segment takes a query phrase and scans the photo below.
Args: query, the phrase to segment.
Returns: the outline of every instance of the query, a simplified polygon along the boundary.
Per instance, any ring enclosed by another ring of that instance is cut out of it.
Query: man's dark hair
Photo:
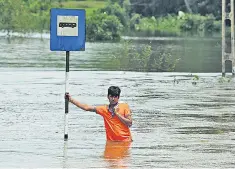
[[[108,95],[115,96],[116,96],[120,97],[121,89],[119,87],[115,86],[110,86],[108,89]]]

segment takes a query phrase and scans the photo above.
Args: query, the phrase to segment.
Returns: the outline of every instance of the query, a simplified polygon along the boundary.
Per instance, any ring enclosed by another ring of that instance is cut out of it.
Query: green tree
[[[125,27],[129,24],[127,23],[129,18],[128,17],[125,10],[117,3],[111,4],[113,3],[109,4],[104,8],[100,9],[100,13],[106,13],[108,15],[113,15],[117,17],[120,21],[123,26]]]
[[[17,31],[20,32],[27,32],[30,28],[30,26],[24,26],[26,25],[30,25],[29,19],[30,17],[26,8],[25,9],[25,5],[24,1],[18,0],[17,1],[13,0],[0,0],[0,14],[1,12],[0,19],[0,29],[7,31],[8,36],[11,32]]]
[[[49,26],[50,20],[50,9],[52,6],[52,2],[47,0],[27,0],[27,9],[28,7],[30,14],[31,12],[32,19],[31,21],[33,26],[32,26],[34,30],[39,32],[41,33],[45,30],[49,30],[50,24]]]
[[[92,16],[88,17],[87,21],[86,30],[87,40],[94,41],[108,40],[109,41],[113,40],[115,41],[120,40],[121,34],[122,28],[123,30],[123,25],[122,25],[117,17],[112,15],[108,15],[104,13],[94,13]]]

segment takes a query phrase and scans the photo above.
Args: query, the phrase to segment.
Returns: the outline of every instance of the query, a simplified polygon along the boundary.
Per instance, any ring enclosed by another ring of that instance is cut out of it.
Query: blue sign
[[[63,9],[53,8],[52,10],[51,8],[50,29],[50,50],[53,51],[84,51],[85,49],[85,42],[86,38],[85,31],[86,27],[85,26],[85,10],[81,9]]]

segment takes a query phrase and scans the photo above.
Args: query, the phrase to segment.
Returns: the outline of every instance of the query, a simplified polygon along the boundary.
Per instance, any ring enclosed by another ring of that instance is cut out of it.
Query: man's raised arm
[[[86,105],[88,104],[83,104],[78,101],[75,99],[70,96],[72,95],[66,94],[65,97],[65,99],[66,97],[69,101],[70,102],[79,108],[84,110],[87,111],[96,112],[96,108],[94,106]]]

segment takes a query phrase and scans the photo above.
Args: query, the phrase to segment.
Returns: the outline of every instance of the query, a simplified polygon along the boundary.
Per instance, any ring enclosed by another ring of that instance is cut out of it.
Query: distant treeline
[[[186,13],[190,13],[203,15],[204,16],[209,15],[213,15],[217,20],[221,19],[221,8],[222,0],[130,0],[131,9],[130,13],[138,13],[144,16],[149,17],[153,16],[157,17],[162,16],[173,15],[178,13],[178,11],[182,11]],[[110,0],[113,2],[119,2],[117,3],[122,4],[127,0]],[[227,3],[229,3],[228,0]]]
[[[114,40],[120,40],[121,35],[132,33],[143,33],[151,35],[169,35],[178,36],[190,34],[190,35],[203,36],[212,34],[220,31],[221,23],[221,0],[98,0],[71,1],[69,0],[0,0],[0,30],[6,31],[9,35],[12,32],[21,32],[25,33],[32,32],[38,32],[42,33],[49,30],[50,24],[50,9],[54,7],[63,8],[82,8],[86,9],[87,15],[86,29],[87,35],[87,40],[91,41]]]

